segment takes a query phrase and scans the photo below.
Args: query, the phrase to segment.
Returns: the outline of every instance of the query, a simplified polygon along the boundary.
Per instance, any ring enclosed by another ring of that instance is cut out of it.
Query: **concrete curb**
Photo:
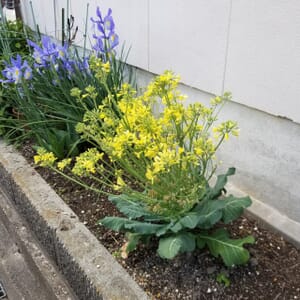
[[[266,228],[273,230],[280,234],[287,240],[293,244],[298,248],[300,248],[300,223],[293,220],[282,214],[274,208],[252,197],[252,204],[246,211],[246,215],[249,215],[259,220],[261,225]],[[240,197],[246,196],[247,195],[231,184],[227,184],[226,188],[228,193]]]
[[[23,157],[17,153],[12,146],[8,146],[0,139],[0,185],[3,190],[29,224],[29,225],[67,280],[79,299],[104,300],[119,300],[123,299],[134,300],[150,299],[146,294],[91,233],[78,219],[74,213],[41,177],[34,169],[30,167]]]
[[[57,269],[58,269],[41,246],[36,240],[33,233],[28,227],[26,223],[16,210],[14,204],[4,195],[0,185],[0,258],[0,278],[7,295],[6,300],[21,299],[56,300],[78,300],[66,280]]]

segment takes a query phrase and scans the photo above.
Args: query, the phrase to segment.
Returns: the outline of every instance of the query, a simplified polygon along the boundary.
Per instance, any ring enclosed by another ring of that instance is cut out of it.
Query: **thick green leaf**
[[[207,201],[202,201],[194,210],[194,211],[188,214],[183,218],[180,221],[182,225],[187,227],[191,229],[197,227],[205,229],[209,229],[210,228],[219,221],[222,217],[222,211],[224,207],[225,203],[225,202],[218,200],[209,200]]]
[[[137,233],[141,235],[146,235],[155,234],[159,233],[159,235],[164,234],[168,229],[168,224],[155,224],[127,219],[128,218],[114,217],[104,217],[106,218],[100,220],[99,223],[104,226],[116,231],[126,231],[134,233]]]
[[[215,199],[219,197],[222,193],[222,191],[227,182],[227,177],[235,174],[235,168],[231,167],[233,168],[229,168],[226,174],[220,175],[217,176],[217,180],[215,185],[212,189],[211,187],[210,190],[206,197],[206,199]]]
[[[170,230],[175,233],[176,233],[183,229],[183,225],[179,222],[181,221],[177,221],[174,225],[171,226]]]
[[[197,248],[202,249],[205,247],[206,243],[205,239],[201,238],[198,236],[196,238],[196,244]]]
[[[244,238],[234,240],[229,238],[226,230],[221,228],[216,231],[211,235],[205,234],[199,234],[197,237],[197,245],[199,240],[200,246],[205,241],[211,253],[216,257],[221,256],[226,266],[230,266],[244,264],[249,260],[249,252],[242,246],[247,243],[252,244],[254,243],[254,239],[251,235]]]
[[[139,218],[144,216],[148,216],[148,217],[152,216],[152,214],[145,210],[145,208],[139,203],[132,200],[129,196],[122,194],[120,195],[113,195],[109,196],[109,200],[116,205],[120,212],[127,216],[128,218],[133,219]]]
[[[106,217],[102,219],[97,223],[116,231],[120,231],[125,230],[125,225],[128,224],[132,223],[132,221],[126,218],[116,217]]]
[[[155,234],[160,231],[164,229],[167,225],[163,224],[155,224],[143,222],[135,221],[131,221],[131,223],[129,223],[125,224],[125,229],[129,229],[131,231],[144,235]]]
[[[163,228],[162,226],[162,228],[157,230],[156,232],[156,236],[158,236],[158,237],[163,235],[167,233],[167,231],[172,229],[174,226],[174,224],[172,223],[168,223],[170,224],[165,224]]]
[[[192,212],[190,213],[189,213],[185,216],[179,220],[179,221],[183,228],[184,227],[188,228],[193,229],[198,225],[198,223],[202,221],[204,217],[200,212]]]
[[[139,242],[141,238],[141,234],[131,233],[127,235],[127,239],[128,241],[126,249],[127,254],[128,253],[134,250]]]
[[[235,197],[231,195],[219,201],[225,201],[225,205],[223,209],[223,214],[222,218],[224,222],[226,224],[236,219],[243,213],[244,209],[245,208],[250,206],[252,202],[249,196],[240,198]]]
[[[159,244],[158,252],[159,256],[163,258],[170,259],[174,258],[177,254],[184,252],[189,252],[194,251],[195,247],[195,237],[192,233],[180,232],[182,233],[172,235],[168,237],[160,239]]]

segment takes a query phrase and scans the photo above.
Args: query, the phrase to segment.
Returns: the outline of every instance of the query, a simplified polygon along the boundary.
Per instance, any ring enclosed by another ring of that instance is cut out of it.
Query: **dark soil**
[[[242,237],[252,234],[256,240],[255,244],[247,246],[251,254],[251,259],[247,265],[228,269],[224,267],[220,259],[213,258],[208,251],[197,251],[187,254],[183,254],[170,261],[161,259],[156,253],[157,245],[155,241],[149,246],[140,246],[138,250],[130,254],[127,259],[122,259],[120,255],[120,249],[125,242],[124,235],[107,229],[97,224],[98,220],[106,216],[119,214],[113,205],[104,197],[86,190],[68,181],[47,169],[36,168],[41,175],[56,191],[74,211],[80,219],[95,235],[146,292],[154,299],[234,299],[269,299],[273,300],[292,299],[300,299],[300,251],[277,234],[264,229],[256,220],[244,216],[228,226],[232,237]],[[29,143],[22,148],[22,153],[31,164],[34,153]],[[230,280],[230,286],[216,280],[223,274]]]

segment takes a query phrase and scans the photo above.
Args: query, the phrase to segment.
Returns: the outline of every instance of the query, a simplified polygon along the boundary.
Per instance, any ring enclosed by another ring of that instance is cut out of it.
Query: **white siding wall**
[[[228,45],[227,67],[225,79],[225,85],[226,89],[231,90],[238,102],[248,105],[273,114],[288,117],[296,122],[300,123],[300,31],[300,0],[265,0],[253,1],[243,0],[233,0],[230,27],[230,31]]]
[[[190,97],[189,101],[208,100],[212,94],[219,94],[227,90],[233,92],[234,102],[225,107],[223,117],[238,120],[241,130],[241,137],[225,145],[220,157],[224,162],[223,167],[236,166],[239,174],[231,179],[240,187],[252,195],[275,207],[296,221],[300,220],[299,184],[300,180],[300,21],[300,0],[116,0],[86,1],[70,0],[70,11],[75,17],[75,23],[80,27],[77,42],[82,45],[87,2],[89,2],[89,17],[95,16],[96,5],[100,5],[104,13],[111,6],[116,25],[116,31],[131,49],[128,61],[131,64],[151,73],[159,73],[166,69],[171,69],[181,75],[184,90]],[[32,0],[37,22],[43,32],[54,35],[55,28],[60,30],[61,6],[67,7],[67,1],[56,0],[57,14],[57,25],[54,24],[53,1]],[[28,0],[23,0],[24,14],[28,24],[33,24]],[[150,77],[149,73],[140,71],[139,81],[146,84]],[[89,21],[89,31],[92,32],[92,26]]]
[[[233,93],[235,101],[273,114],[283,116],[300,123],[300,108],[298,104],[300,97],[300,41],[300,0],[294,0],[162,0],[121,0],[83,1],[69,0],[70,11],[75,17],[75,23],[79,26],[78,43],[82,45],[87,2],[89,5],[89,17],[94,16],[96,7],[101,4],[101,9],[106,12],[108,7],[112,7],[117,31],[122,39],[130,49],[129,63],[154,73],[159,73],[166,69],[171,69],[180,74],[184,83],[209,93],[219,94],[228,89]],[[61,7],[67,8],[67,0],[53,1],[32,0],[36,18],[42,32],[50,34],[59,37],[61,29]],[[33,25],[29,1],[23,0],[25,19]],[[54,5],[56,9],[56,27],[54,23]],[[91,34],[92,25],[90,21],[88,27]]]

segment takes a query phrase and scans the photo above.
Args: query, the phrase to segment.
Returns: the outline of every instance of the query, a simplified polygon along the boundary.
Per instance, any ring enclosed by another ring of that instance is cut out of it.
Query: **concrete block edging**
[[[150,298],[145,293],[89,230],[79,220],[75,214],[40,176],[12,146],[7,145],[0,139],[0,187],[14,204],[19,212],[23,216],[38,239],[65,277],[79,299],[104,300],[145,300]]]

